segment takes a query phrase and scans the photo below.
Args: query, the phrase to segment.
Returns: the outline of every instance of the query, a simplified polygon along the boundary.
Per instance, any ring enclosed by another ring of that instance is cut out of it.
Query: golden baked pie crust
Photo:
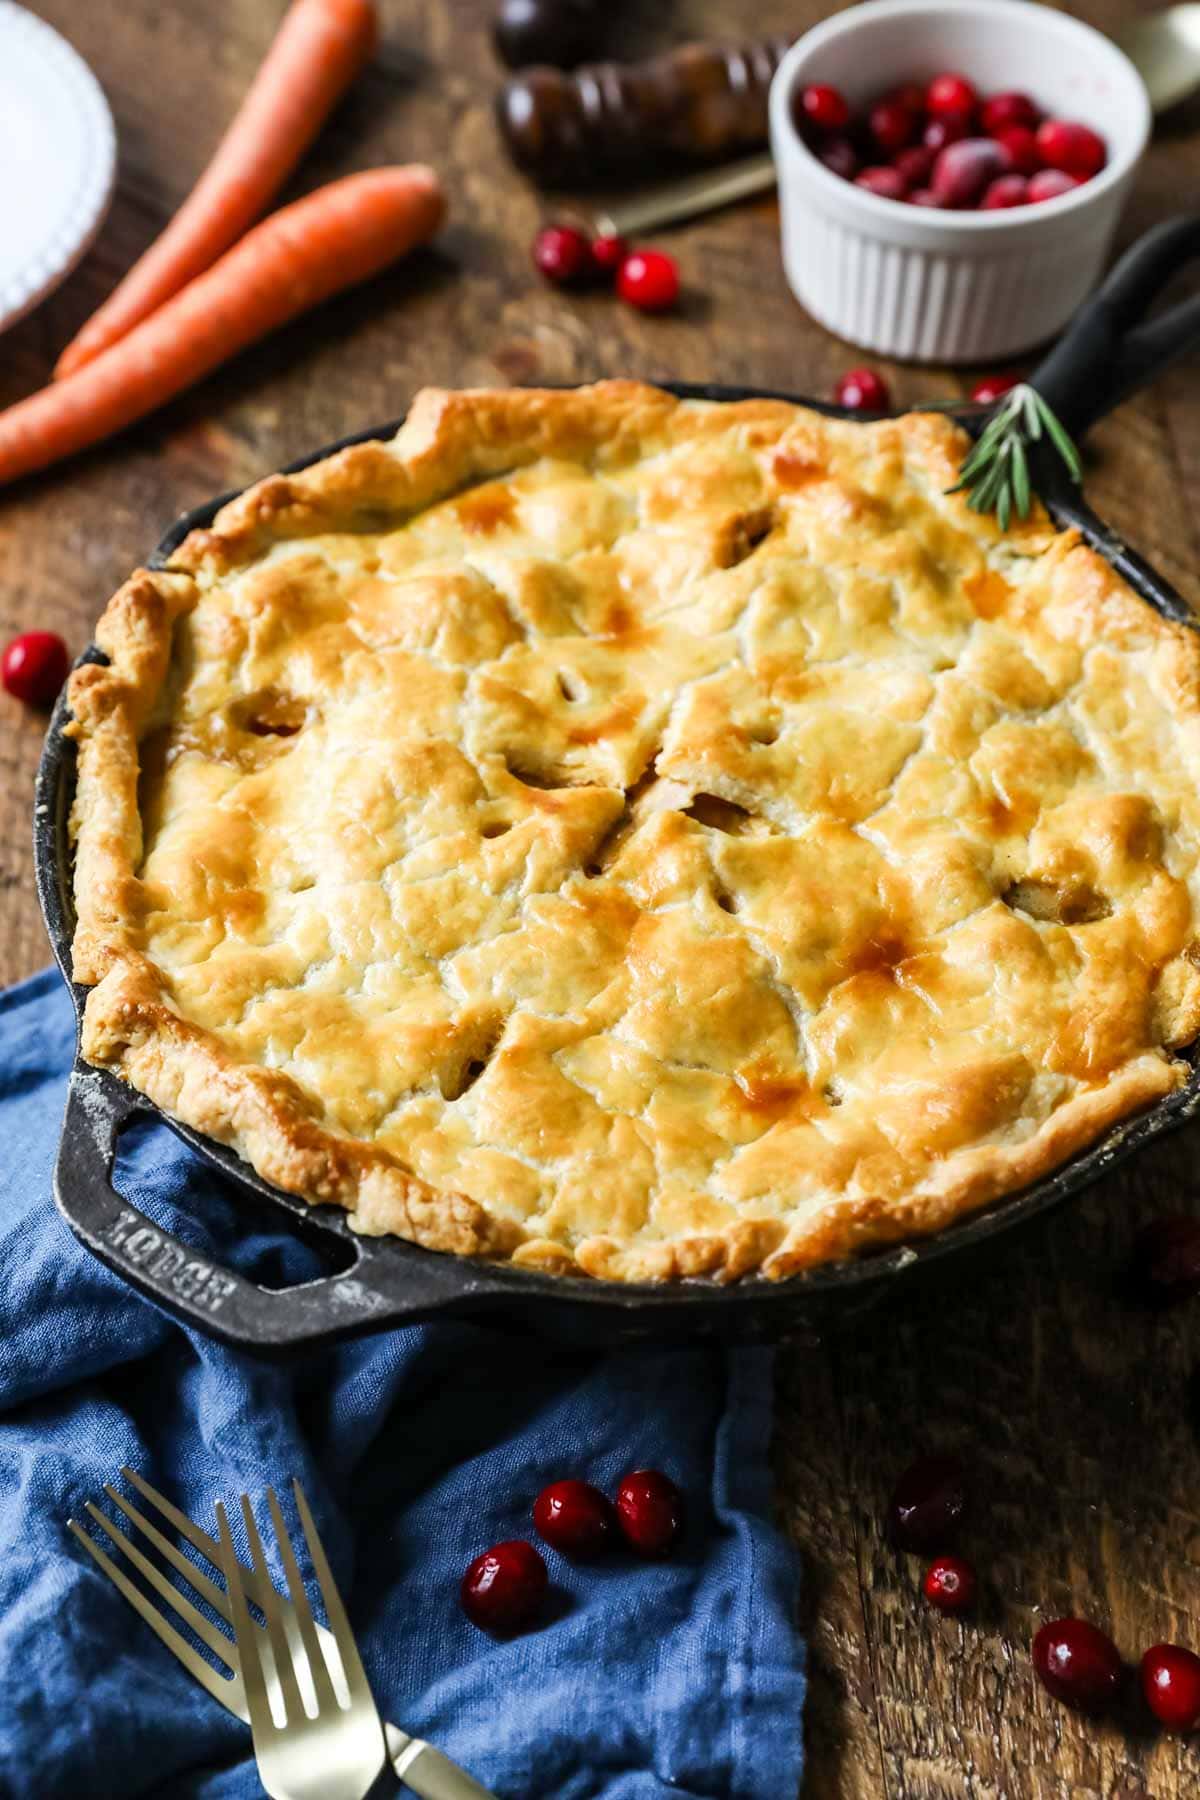
[[[1186,1078],[1176,1052],[1200,1032],[1194,915],[1200,842],[1200,644],[1153,611],[1087,546],[1040,515],[1004,533],[949,494],[965,440],[943,415],[852,425],[776,401],[693,403],[632,382],[576,390],[421,393],[400,433],[255,485],[182,543],[165,571],[138,571],[107,606],[96,636],[109,661],[74,673],[76,979],[88,985],[83,1051],[290,1192],[348,1208],[355,1226],[452,1252],[622,1280],[787,1275],[821,1261],[935,1229],[1033,1181]]]

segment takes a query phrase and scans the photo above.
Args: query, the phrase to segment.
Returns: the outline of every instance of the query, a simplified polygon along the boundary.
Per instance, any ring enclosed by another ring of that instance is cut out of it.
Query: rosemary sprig
[[[1006,531],[1014,511],[1020,519],[1028,518],[1034,492],[1028,452],[1045,437],[1063,461],[1074,483],[1082,480],[1082,465],[1076,446],[1050,406],[1033,387],[1022,383],[1002,399],[962,466],[959,480],[948,493],[966,492],[968,507],[978,512],[995,512],[1002,529]]]

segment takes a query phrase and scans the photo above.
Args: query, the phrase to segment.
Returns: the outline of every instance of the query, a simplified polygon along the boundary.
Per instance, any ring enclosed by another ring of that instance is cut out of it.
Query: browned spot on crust
[[[966,577],[963,583],[964,590],[977,616],[985,620],[994,619],[1005,612],[1013,594],[1013,587],[1004,577],[992,570],[985,570]]]
[[[825,467],[819,459],[811,458],[801,450],[785,448],[778,449],[772,460],[772,472],[778,485],[785,490],[797,491],[823,478],[826,473]]]
[[[596,743],[611,735],[615,735],[635,723],[641,710],[641,696],[631,695],[619,701],[606,713],[588,723],[582,723],[567,732],[567,741],[573,744],[583,746]]]
[[[757,1068],[740,1073],[731,1096],[732,1103],[739,1113],[751,1115],[765,1123],[791,1117],[806,1117],[823,1110],[828,1103],[813,1089],[804,1075],[784,1076],[769,1068]]]
[[[514,525],[516,516],[515,497],[510,489],[500,484],[488,484],[465,494],[456,504],[457,517],[465,530],[477,535],[489,535],[499,528]]]

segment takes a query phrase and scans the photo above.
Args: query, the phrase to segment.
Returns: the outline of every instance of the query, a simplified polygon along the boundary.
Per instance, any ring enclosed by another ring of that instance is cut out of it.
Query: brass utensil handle
[[[400,1755],[392,1759],[392,1768],[409,1789],[423,1800],[496,1800],[495,1796],[442,1753],[423,1741],[414,1739]]]
[[[630,236],[705,213],[772,189],[777,182],[772,156],[764,153],[665,183],[628,201],[594,213],[594,226],[599,235]]]

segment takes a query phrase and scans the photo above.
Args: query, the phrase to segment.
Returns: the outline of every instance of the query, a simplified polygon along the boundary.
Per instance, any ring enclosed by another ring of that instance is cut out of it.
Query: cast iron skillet
[[[1034,1187],[925,1241],[814,1270],[781,1283],[751,1278],[725,1288],[703,1280],[658,1287],[555,1277],[433,1253],[393,1238],[357,1238],[339,1208],[315,1208],[267,1183],[230,1150],[169,1119],[178,1136],[246,1192],[290,1213],[298,1228],[322,1241],[351,1266],[287,1290],[268,1289],[204,1256],[139,1213],[110,1183],[118,1136],[133,1118],[157,1110],[121,1080],[77,1059],[71,1077],[54,1187],[57,1204],[76,1234],[101,1260],[155,1302],[203,1331],[239,1346],[264,1350],[332,1341],[351,1334],[443,1315],[485,1316],[581,1344],[644,1340],[769,1340],[812,1329],[863,1307],[883,1291],[954,1254],[987,1245],[996,1234],[1046,1211],[1159,1135],[1186,1122],[1200,1109],[1200,1069],[1176,1092]],[[1200,343],[1200,294],[1147,322],[1142,317],[1172,275],[1200,254],[1200,214],[1169,220],[1133,246],[1032,379],[1076,436],[1181,353]],[[63,734],[68,709],[61,698],[49,726],[36,784],[35,827],[36,880],[51,944],[68,982],[73,921],[66,826],[74,780],[74,750]],[[1047,469],[1040,484],[1058,524],[1075,526],[1149,604],[1171,619],[1193,625],[1182,598],[1094,516],[1076,491]],[[189,530],[210,524],[225,495],[178,520],[150,562],[162,566]],[[742,399],[759,390],[666,383],[677,394],[721,401]],[[392,434],[393,422],[342,443]],[[341,444],[326,446],[292,468],[323,458]],[[86,990],[72,988],[78,1013]],[[839,409],[809,401],[828,415]]]

